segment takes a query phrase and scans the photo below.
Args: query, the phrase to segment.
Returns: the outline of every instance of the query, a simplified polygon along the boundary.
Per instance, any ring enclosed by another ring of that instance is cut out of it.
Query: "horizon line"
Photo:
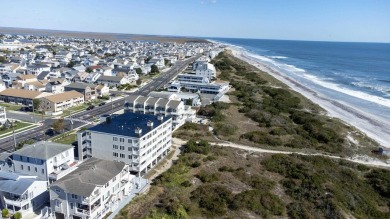
[[[14,27],[0,26],[0,28],[18,29],[33,30],[39,31],[68,32],[78,33],[101,34],[121,34],[125,35],[144,36],[164,37],[181,38],[187,38],[210,39],[214,38],[225,39],[236,39],[255,40],[259,40],[292,41],[315,42],[319,42],[342,43],[371,43],[386,44],[390,44],[390,40],[389,42],[367,41],[336,41],[338,40],[333,41],[319,40],[297,39],[289,39],[275,38],[273,39],[267,38],[239,37],[232,37],[210,36],[199,36],[177,35],[172,35],[146,34],[134,33],[106,32],[88,31],[72,30],[50,29],[41,28],[19,27]]]

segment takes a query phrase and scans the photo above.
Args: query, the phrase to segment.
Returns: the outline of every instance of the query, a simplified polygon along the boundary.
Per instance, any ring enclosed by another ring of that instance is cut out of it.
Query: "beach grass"
[[[18,111],[20,110],[22,106],[13,104],[5,103],[0,103],[0,106],[2,106],[6,108],[6,110],[11,111]]]

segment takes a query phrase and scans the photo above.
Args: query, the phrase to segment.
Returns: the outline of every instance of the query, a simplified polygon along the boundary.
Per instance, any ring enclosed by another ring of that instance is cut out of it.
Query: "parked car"
[[[92,105],[88,106],[89,107],[85,110],[91,110],[95,108],[95,106],[93,105]]]
[[[106,104],[106,102],[103,102],[98,105],[101,106],[102,106]]]

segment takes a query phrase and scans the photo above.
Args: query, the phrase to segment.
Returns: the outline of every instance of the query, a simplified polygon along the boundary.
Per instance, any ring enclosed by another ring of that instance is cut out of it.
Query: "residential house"
[[[47,203],[49,199],[49,193],[47,190],[47,182],[43,180],[39,180],[36,176],[23,175],[15,173],[7,172],[0,172],[0,204],[3,209],[8,209],[9,213],[14,214],[17,212],[21,213],[23,217],[27,217],[35,211],[39,209]]]
[[[100,85],[96,86],[96,91],[98,96],[100,97],[109,95],[109,88],[108,86],[104,84],[105,85]]]
[[[20,89],[15,89],[9,88],[0,92],[0,101],[17,104],[28,105],[32,105],[33,98],[34,99],[39,99],[39,98],[51,95],[50,93],[41,92],[37,91],[24,90]]]
[[[67,80],[62,78],[53,78],[47,83],[45,88],[46,92],[55,93],[53,94],[63,93],[65,88],[64,88],[65,86],[70,84],[71,83]]]
[[[63,113],[63,110],[67,109],[71,107],[79,105],[84,103],[84,95],[74,90],[70,91],[68,91],[61,93],[55,94],[41,98],[41,107],[47,115],[58,115]]]
[[[27,70],[28,74],[32,74],[36,76],[40,74],[41,72],[46,71],[50,71],[50,67],[46,65],[40,64],[32,64],[27,66]]]
[[[72,83],[70,84],[65,86],[64,89],[66,91],[70,91],[74,90],[84,95],[84,101],[86,101],[93,100],[97,98],[96,85],[83,83]]]
[[[105,75],[101,76],[96,80],[96,83],[103,84],[105,84],[109,86],[117,86],[129,83],[129,80],[125,77],[120,78],[122,77],[108,76],[103,76]]]
[[[128,196],[133,186],[135,177],[129,173],[129,166],[122,162],[109,161],[95,158],[90,158],[79,165],[77,169],[61,179],[50,185],[50,204],[55,218],[73,218],[86,219],[93,218],[100,219],[104,217],[107,213],[115,210],[123,199]]]
[[[45,141],[41,141],[30,145],[26,145],[21,149],[14,152],[2,155],[0,161],[0,172],[14,172],[19,174],[36,176],[38,180],[43,180],[49,183],[59,179],[75,169],[77,163],[74,159],[74,146]]]

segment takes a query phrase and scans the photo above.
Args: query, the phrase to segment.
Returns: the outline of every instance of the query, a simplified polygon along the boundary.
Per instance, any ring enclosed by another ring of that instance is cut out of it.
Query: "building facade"
[[[130,170],[135,173],[139,173],[144,174],[154,166],[169,152],[171,146],[172,130],[172,118],[164,116],[147,115],[131,113],[125,113],[112,118],[108,117],[107,121],[90,128],[88,130],[78,133],[79,156],[79,160],[85,159],[91,157],[115,161],[121,161],[129,165]]]

